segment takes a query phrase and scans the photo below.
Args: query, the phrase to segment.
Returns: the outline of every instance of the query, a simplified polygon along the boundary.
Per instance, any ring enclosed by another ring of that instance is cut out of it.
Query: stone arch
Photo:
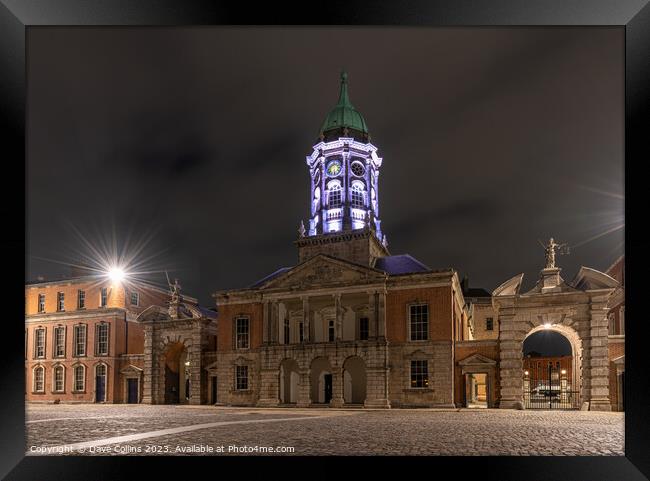
[[[310,396],[313,403],[329,403],[332,397],[333,381],[333,369],[328,357],[320,356],[314,358],[310,365]]]
[[[291,358],[285,358],[280,362],[279,369],[279,399],[281,404],[293,404],[297,403],[298,399],[300,379],[300,367],[297,361]]]
[[[367,383],[366,362],[359,356],[354,355],[345,359],[343,366],[343,396],[345,404],[362,404],[366,401],[367,387]]]
[[[522,341],[522,353],[523,351],[523,345],[525,340],[534,335],[541,332],[548,331],[557,332],[567,339],[571,347],[572,357],[571,390],[581,392],[581,397],[584,398],[582,391],[582,354],[583,352],[582,341],[575,329],[570,326],[559,323],[552,324],[547,322],[530,329]],[[561,320],[566,319],[562,316]],[[549,320],[548,318],[543,320]]]

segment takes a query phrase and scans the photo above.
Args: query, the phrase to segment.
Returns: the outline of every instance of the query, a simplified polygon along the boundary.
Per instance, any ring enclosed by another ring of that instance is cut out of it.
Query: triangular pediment
[[[571,283],[576,289],[585,290],[608,289],[619,287],[619,282],[610,276],[600,271],[590,268],[582,266]]]
[[[130,365],[120,370],[121,375],[122,374],[141,374],[143,371],[143,369],[137,366],[130,364]]]
[[[326,286],[370,283],[383,281],[387,278],[385,273],[381,271],[325,255],[320,254],[300,264],[262,285],[259,289],[293,289],[297,288],[301,289]]]
[[[459,366],[478,365],[492,366],[496,365],[496,361],[486,357],[480,354],[474,354],[458,362]]]

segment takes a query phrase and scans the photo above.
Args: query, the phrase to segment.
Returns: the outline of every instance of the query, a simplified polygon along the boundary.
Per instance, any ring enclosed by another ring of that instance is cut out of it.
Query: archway
[[[310,377],[310,394],[312,403],[328,404],[332,398],[333,377],[330,363],[328,359],[324,357],[318,357],[313,360],[311,364]]]
[[[351,356],[344,361],[343,368],[344,387],[343,385],[344,401],[347,404],[364,404],[366,397],[366,389],[367,379],[365,362],[359,356]]]
[[[299,365],[294,359],[286,359],[281,362],[280,367],[279,398],[281,403],[286,404],[293,404],[297,402],[299,381]]]
[[[530,331],[525,338],[522,344],[522,366],[524,407],[530,409],[580,409],[581,371],[581,342],[576,332],[568,326],[543,324]]]
[[[187,384],[190,380],[186,375],[186,368],[185,364],[187,355],[183,342],[173,342],[168,345],[164,353],[164,373],[165,383],[164,400],[165,404],[175,404],[187,402],[187,393],[189,392]]]

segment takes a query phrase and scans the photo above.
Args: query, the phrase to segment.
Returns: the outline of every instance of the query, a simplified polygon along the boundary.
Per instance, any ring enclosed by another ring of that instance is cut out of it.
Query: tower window
[[[341,206],[342,202],[341,188],[338,184],[334,184],[329,192],[328,204],[329,208],[336,208]]]

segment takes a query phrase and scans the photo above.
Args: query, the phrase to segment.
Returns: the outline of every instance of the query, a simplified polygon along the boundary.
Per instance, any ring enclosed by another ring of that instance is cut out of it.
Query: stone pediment
[[[503,296],[513,296],[518,295],[524,275],[523,273],[515,276],[503,283],[492,292],[492,297]]]
[[[480,354],[474,354],[460,361],[458,361],[458,365],[462,366],[466,366],[470,365],[474,366],[478,365],[487,366],[496,366],[496,361],[486,357]]]
[[[619,282],[610,276],[600,271],[590,268],[582,266],[571,283],[576,289],[585,290],[606,289],[611,288],[615,288],[619,286]]]
[[[386,281],[386,274],[378,270],[320,254],[289,270],[278,277],[261,286],[261,289],[302,289],[335,285],[351,285]]]
[[[124,375],[131,374],[141,374],[143,371],[143,369],[132,364],[120,370],[120,373]]]

